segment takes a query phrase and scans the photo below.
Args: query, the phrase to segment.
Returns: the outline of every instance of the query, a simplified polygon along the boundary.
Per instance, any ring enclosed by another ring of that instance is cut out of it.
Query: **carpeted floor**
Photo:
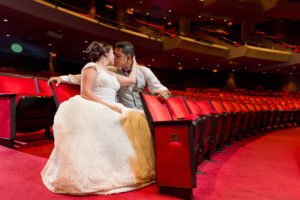
[[[194,199],[207,200],[300,200],[300,127],[278,130],[247,138],[239,142],[235,142],[232,146],[223,148],[228,153],[215,153],[211,158],[216,162],[209,162],[205,161],[198,167],[199,171],[205,172],[205,175],[197,175],[197,188],[194,189]],[[158,188],[154,185],[136,191],[120,194],[105,196],[99,196],[77,197],[65,195],[54,194],[48,191],[44,186],[40,177],[40,173],[46,162],[53,148],[53,141],[49,140],[38,140],[34,141],[26,141],[17,144],[14,150],[0,146],[0,200],[23,200],[40,199],[44,200],[57,199],[122,199],[126,200],[139,199],[177,199],[170,196],[162,195],[158,193]]]

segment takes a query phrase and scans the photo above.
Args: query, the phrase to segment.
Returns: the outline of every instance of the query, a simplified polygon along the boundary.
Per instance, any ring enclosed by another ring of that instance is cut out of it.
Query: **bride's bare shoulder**
[[[118,73],[119,72],[119,68],[115,66],[109,66],[108,65],[107,70],[111,72]]]

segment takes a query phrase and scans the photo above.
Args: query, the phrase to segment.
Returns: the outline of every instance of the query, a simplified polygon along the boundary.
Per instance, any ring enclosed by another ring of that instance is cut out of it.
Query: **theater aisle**
[[[216,153],[211,157],[215,162],[209,162],[205,161],[199,166],[199,170],[206,173],[204,175],[197,175],[197,188],[194,189],[194,199],[205,200],[293,200],[300,199],[300,127],[272,131],[259,135],[250,137],[239,142],[235,142],[232,146],[223,149],[228,153]],[[53,147],[52,141],[47,140],[33,141],[18,145],[22,147],[13,150],[0,146],[0,199],[6,200],[53,199],[78,199],[82,200],[89,199],[103,200],[112,199],[136,199],[140,200],[149,199],[178,199],[173,197],[159,194],[157,186],[153,185],[137,191],[114,195],[104,196],[91,196],[78,198],[73,196],[53,194],[46,189],[41,181],[40,174]]]
[[[206,174],[203,176],[197,176],[197,183],[198,185],[194,192],[195,199],[208,200],[296,200],[300,200],[300,127],[295,128],[290,128],[269,132],[262,135],[252,136],[240,142],[236,142],[230,147],[223,148],[228,153],[216,153],[211,157],[217,163],[208,162],[204,162],[197,168]]]

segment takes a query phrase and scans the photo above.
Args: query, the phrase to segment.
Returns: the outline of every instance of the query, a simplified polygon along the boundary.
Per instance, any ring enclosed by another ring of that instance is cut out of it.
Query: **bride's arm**
[[[133,61],[131,71],[129,76],[128,77],[117,74],[117,79],[121,86],[127,86],[133,84],[137,83],[136,82],[137,76],[137,64],[135,58],[136,57],[133,57]]]
[[[103,101],[95,95],[92,91],[93,86],[97,76],[96,69],[92,67],[91,67],[84,69],[82,73],[81,93],[81,97],[86,99],[100,103],[120,113],[121,113],[121,108],[120,108],[117,106],[111,105]]]

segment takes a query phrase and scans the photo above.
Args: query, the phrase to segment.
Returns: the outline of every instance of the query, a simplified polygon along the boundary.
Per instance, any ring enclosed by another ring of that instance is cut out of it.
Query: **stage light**
[[[15,43],[10,46],[12,47],[10,47],[13,52],[17,53],[21,53],[23,50],[22,46],[19,44]]]

